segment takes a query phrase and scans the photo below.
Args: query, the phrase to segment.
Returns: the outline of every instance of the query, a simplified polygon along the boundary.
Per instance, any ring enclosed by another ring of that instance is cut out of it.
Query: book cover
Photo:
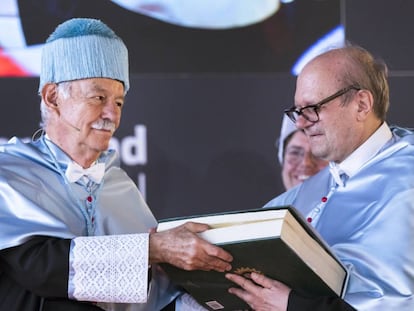
[[[233,255],[232,273],[248,276],[250,272],[262,273],[269,277],[283,282],[295,290],[309,295],[342,296],[345,289],[347,278],[347,271],[341,263],[332,253],[329,248],[313,229],[303,219],[293,207],[277,207],[268,209],[260,209],[171,219],[160,222],[160,231],[187,221],[213,223],[212,228],[201,234],[203,238],[222,247]],[[181,286],[195,298],[201,305],[210,310],[248,310],[249,306],[236,296],[228,293],[228,288],[236,286],[224,277],[224,273],[213,271],[188,271],[182,270],[168,264],[161,265],[173,281]]]

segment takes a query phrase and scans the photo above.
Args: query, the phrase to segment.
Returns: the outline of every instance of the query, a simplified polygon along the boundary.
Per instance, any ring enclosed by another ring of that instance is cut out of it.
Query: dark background
[[[131,68],[131,88],[124,111],[122,124],[116,135],[119,139],[133,135],[134,125],[141,124],[147,127],[148,162],[142,165],[122,165],[134,181],[140,173],[146,177],[144,193],[148,203],[158,218],[240,209],[258,208],[283,190],[275,145],[280,129],[283,109],[292,105],[296,79],[291,72],[292,67],[302,53],[321,36],[341,24],[345,27],[346,38],[365,47],[388,62],[390,71],[391,105],[388,123],[414,127],[411,96],[414,80],[414,35],[414,2],[407,0],[299,0],[283,5],[278,12],[262,22],[250,26],[221,30],[211,30],[179,27],[125,10],[106,0],[39,0],[35,1],[19,0],[20,17],[28,45],[42,43],[57,24],[70,17],[94,17],[103,20],[123,38],[129,48]],[[1,78],[0,84],[3,111],[0,115],[0,137],[18,136],[30,137],[37,128],[40,116],[37,92],[38,77],[25,78]]]

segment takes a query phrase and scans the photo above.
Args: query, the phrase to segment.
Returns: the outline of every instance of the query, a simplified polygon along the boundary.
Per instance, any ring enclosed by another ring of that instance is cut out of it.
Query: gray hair
[[[56,84],[56,92],[57,96],[62,98],[65,99],[69,98],[69,97],[71,93],[71,83],[70,81],[68,82],[62,82],[58,84]],[[40,126],[43,130],[47,126],[49,119],[49,109],[46,105],[43,98],[42,97],[40,105],[41,119]]]

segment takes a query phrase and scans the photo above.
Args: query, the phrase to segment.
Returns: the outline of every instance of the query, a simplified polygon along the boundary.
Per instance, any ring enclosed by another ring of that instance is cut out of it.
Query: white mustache
[[[114,133],[115,131],[115,123],[107,119],[99,119],[99,120],[95,122],[90,126],[94,129],[101,130],[106,130],[112,132],[110,133]]]

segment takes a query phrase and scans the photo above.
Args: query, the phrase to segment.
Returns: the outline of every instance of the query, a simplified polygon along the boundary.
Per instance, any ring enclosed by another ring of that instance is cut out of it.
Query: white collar
[[[338,164],[341,170],[351,177],[356,174],[365,163],[378,153],[381,149],[392,137],[392,133],[389,127],[385,121],[368,139],[345,159],[345,160]]]

